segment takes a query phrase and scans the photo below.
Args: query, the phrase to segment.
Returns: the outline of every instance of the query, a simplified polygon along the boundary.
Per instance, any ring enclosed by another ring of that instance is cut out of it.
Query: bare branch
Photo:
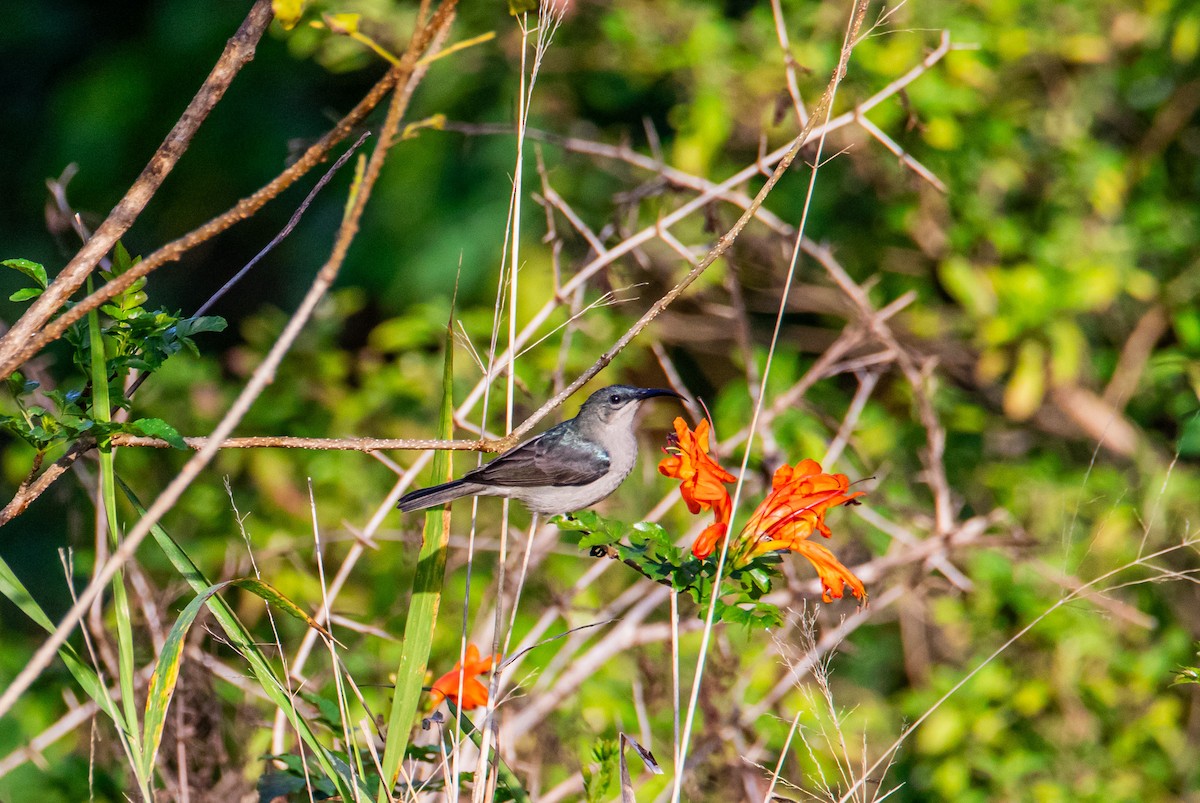
[[[250,436],[225,438],[216,448],[235,449],[259,448],[307,449],[325,451],[357,451],[366,453],[385,450],[421,450],[432,449],[466,451],[491,451],[492,442],[485,440],[390,439],[365,437],[361,438],[317,438],[286,436]],[[170,443],[157,438],[118,433],[113,436],[112,443],[117,446],[160,448],[172,448]],[[201,450],[213,442],[211,437],[185,437],[184,441],[190,449]]]

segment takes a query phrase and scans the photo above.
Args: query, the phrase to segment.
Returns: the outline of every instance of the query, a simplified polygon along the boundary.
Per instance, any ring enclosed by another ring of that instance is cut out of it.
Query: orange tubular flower
[[[860,599],[866,594],[863,584],[823,546],[808,540],[815,530],[825,537],[832,535],[824,521],[824,515],[829,508],[845,504],[865,494],[861,492],[848,493],[849,478],[841,474],[824,474],[819,463],[808,458],[794,466],[784,465],[774,474],[772,491],[754,513],[739,537],[737,548],[737,565],[743,565],[758,555],[785,549],[800,553],[813,564],[822,580],[824,602],[843,597],[844,585],[849,585],[854,596]]]
[[[465,665],[461,662],[455,664],[454,669],[441,677],[432,685],[431,696],[436,707],[442,700],[448,699],[457,704],[464,710],[470,710],[488,703],[488,688],[475,677],[489,671],[502,657],[498,654],[481,658],[478,648],[473,644],[469,644],[466,650]],[[460,703],[458,696],[460,675],[462,679],[462,698]]]
[[[708,556],[725,536],[732,513],[732,503],[724,484],[734,482],[735,478],[721,467],[709,454],[709,421],[701,421],[693,433],[681,417],[674,420],[675,435],[669,438],[668,456],[659,463],[658,470],[664,475],[682,481],[680,491],[691,512],[695,514],[705,510],[714,510],[716,521],[704,530],[694,543],[692,550],[696,557],[702,559]]]

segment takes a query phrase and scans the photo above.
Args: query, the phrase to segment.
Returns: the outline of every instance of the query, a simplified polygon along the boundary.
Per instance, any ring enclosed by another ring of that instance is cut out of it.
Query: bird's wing
[[[573,430],[555,427],[539,436],[510,450],[489,463],[467,473],[462,479],[473,482],[496,486],[531,487],[548,485],[569,486],[585,485],[599,479],[607,473],[610,463],[609,455],[599,446],[581,439]]]

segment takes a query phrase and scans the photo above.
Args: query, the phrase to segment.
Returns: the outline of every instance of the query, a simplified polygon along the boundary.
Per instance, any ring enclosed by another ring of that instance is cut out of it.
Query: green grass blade
[[[339,762],[319,740],[309,724],[296,708],[288,689],[233,611],[219,596],[210,596],[205,603],[223,630],[230,645],[247,660],[258,684],[275,705],[283,712],[289,723],[313,753],[321,769],[334,783],[343,799],[348,800],[354,799],[354,792],[350,781],[338,768]],[[159,524],[151,528],[151,534],[176,569],[197,594],[201,594],[212,585],[184,551]],[[130,502],[141,515],[145,515],[145,508],[129,488],[118,477],[118,482]]]
[[[187,605],[168,633],[149,684],[144,719],[142,769],[147,778],[153,771],[157,752],[160,747],[167,713],[178,679],[186,636],[200,610],[220,591],[229,587],[240,587],[262,598],[267,604],[272,605],[325,634],[324,629],[298,606],[276,589],[256,578],[250,577],[225,581],[208,587]]]
[[[411,601],[406,622],[401,656],[396,673],[396,682],[388,723],[387,739],[382,764],[386,785],[381,791],[380,800],[386,800],[386,791],[395,785],[408,744],[409,732],[415,720],[433,637],[445,574],[446,558],[448,508],[434,507],[426,513],[422,544],[413,577]],[[448,325],[442,387],[442,401],[438,437],[447,439],[453,437],[453,333]],[[432,462],[431,476],[436,483],[450,479],[451,463],[448,451],[437,451]]]
[[[130,741],[135,754],[141,754],[135,686],[136,676],[131,613],[123,570],[118,570],[112,579],[113,600],[117,634],[119,684],[121,691],[121,701]],[[97,423],[106,424],[111,422],[111,401],[104,341],[97,310],[91,310],[86,318],[89,338],[92,393],[92,417]],[[115,550],[120,544],[120,534],[116,511],[114,455],[111,447],[102,443],[99,447],[100,487],[100,500],[105,512],[110,546]],[[149,797],[151,774],[135,767],[138,782],[144,797]],[[88,293],[92,291],[92,279],[88,278]]]
[[[499,782],[507,788],[513,799],[519,803],[527,803],[530,799],[516,775],[506,763],[503,758],[498,756],[498,770]],[[480,733],[465,714],[460,715],[457,707],[450,699],[444,700],[450,712],[449,722],[461,721],[463,731],[473,742],[478,747],[482,747],[482,738]]]
[[[114,723],[122,735],[129,733],[127,723],[105,686],[95,671],[87,664],[70,644],[64,644],[59,650],[59,654],[69,671],[84,691]],[[49,633],[53,633],[56,627],[4,560],[0,558],[0,592],[10,600],[37,624]]]

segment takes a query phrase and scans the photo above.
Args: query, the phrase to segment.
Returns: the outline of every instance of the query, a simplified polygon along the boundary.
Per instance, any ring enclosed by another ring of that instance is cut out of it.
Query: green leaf
[[[201,316],[199,317],[185,318],[178,321],[175,325],[175,336],[182,338],[189,337],[199,333],[208,332],[221,332],[227,328],[227,320],[219,316]]]
[[[382,762],[384,781],[379,801],[388,799],[384,792],[396,783],[408,743],[408,735],[416,715],[431,647],[445,574],[449,536],[448,511],[443,505],[426,511],[422,543],[411,586],[412,594],[405,625],[403,646],[396,672],[396,683],[388,719],[388,737]],[[446,327],[441,406],[438,438],[453,438],[453,355],[454,331],[452,317]],[[430,474],[435,483],[450,480],[452,467],[448,451],[435,451]]]
[[[588,533],[581,538],[578,545],[581,550],[588,550],[597,546],[610,545],[619,542],[620,538],[619,534],[615,535],[610,531],[606,529],[600,529],[600,530]]]
[[[136,261],[131,259],[130,254],[121,241],[118,241],[114,246],[112,258],[112,275],[118,276],[126,272]]]
[[[340,730],[342,722],[341,712],[337,702],[317,694],[308,692],[300,692],[303,698],[317,708],[322,721],[332,729]]]
[[[659,547],[668,547],[673,548],[674,544],[670,534],[660,524],[653,522],[647,522],[643,521],[632,524],[632,530],[640,535],[649,543]]]
[[[9,390],[15,398],[26,394],[38,388],[40,385],[39,381],[29,380],[20,372],[18,371],[10,375],[6,382]]]
[[[607,793],[618,773],[619,746],[616,740],[599,738],[593,746],[591,758],[594,766],[583,767],[583,774],[585,799],[590,803],[599,803],[606,799]]]
[[[1,264],[5,266],[19,271],[25,274],[31,278],[44,290],[47,286],[47,274],[44,267],[40,264],[23,258],[14,258],[5,260]]]
[[[233,649],[247,660],[258,684],[275,705],[283,712],[294,732],[298,733],[316,759],[321,769],[336,785],[337,792],[346,800],[355,799],[352,785],[347,775],[340,772],[338,760],[317,738],[312,728],[296,708],[292,694],[266,658],[256,642],[220,596],[209,596],[207,604]],[[197,594],[203,594],[211,585],[184,550],[172,539],[160,525],[156,524],[151,529],[151,534],[179,573]],[[128,499],[140,515],[145,515],[146,509],[128,487],[118,479],[118,483]]]
[[[772,578],[770,573],[764,568],[760,567],[756,567],[749,570],[746,574],[753,582],[758,589],[765,593],[770,591]]]
[[[23,302],[40,296],[45,291],[41,288],[23,288],[16,291],[9,296],[9,300],[13,302]]]
[[[127,728],[125,720],[97,674],[77,653],[68,642],[59,648],[59,654],[67,668],[83,690],[115,724],[122,738],[122,744],[128,747],[126,738]],[[53,633],[57,628],[5,561],[0,558],[0,592],[46,632]]]
[[[148,776],[153,770],[161,739],[166,716],[178,679],[186,636],[197,615],[213,596],[228,587],[238,587],[255,594],[267,603],[304,622],[328,637],[328,633],[292,601],[270,585],[254,577],[244,577],[209,586],[188,604],[168,633],[149,683],[144,718],[142,769]]]
[[[510,15],[515,16],[530,12],[535,12],[539,6],[538,0],[508,0],[508,7]]]
[[[142,418],[129,423],[129,429],[136,434],[158,438],[167,442],[175,449],[185,450],[189,447],[175,428],[161,419],[153,418]]]
[[[1021,421],[1028,419],[1041,405],[1045,394],[1046,378],[1046,360],[1045,349],[1039,341],[1031,338],[1023,341],[1019,349],[1015,368],[1004,391],[1003,404],[1004,412],[1014,420]]]
[[[556,516],[550,520],[562,531],[584,533],[579,543],[580,549],[589,549],[594,546],[614,544],[621,540],[630,530],[629,525],[616,519],[607,519],[592,510],[584,510],[568,516]]]

